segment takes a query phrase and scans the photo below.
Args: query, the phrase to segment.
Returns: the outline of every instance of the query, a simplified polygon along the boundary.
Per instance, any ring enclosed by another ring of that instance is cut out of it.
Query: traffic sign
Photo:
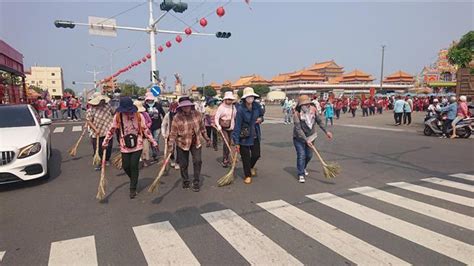
[[[155,97],[159,96],[161,93],[161,89],[158,85],[154,85],[151,89],[152,90],[150,90]]]

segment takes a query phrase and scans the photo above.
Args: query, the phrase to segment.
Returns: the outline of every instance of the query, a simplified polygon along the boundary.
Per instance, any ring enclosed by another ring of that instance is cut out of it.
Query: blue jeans
[[[298,176],[304,176],[306,167],[312,158],[313,154],[311,148],[307,145],[305,141],[294,138],[293,137],[293,141],[297,154],[297,172]]]
[[[159,143],[161,132],[161,128],[154,130],[151,132],[155,141],[156,141],[158,145]],[[157,157],[159,155],[157,149],[153,147],[150,148],[150,149],[152,157]]]

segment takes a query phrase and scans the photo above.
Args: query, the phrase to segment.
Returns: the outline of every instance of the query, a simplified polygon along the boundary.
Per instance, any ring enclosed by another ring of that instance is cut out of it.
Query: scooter
[[[425,136],[430,136],[434,134],[439,135],[443,135],[443,126],[444,122],[441,114],[437,114],[437,115],[425,121],[425,127],[423,132]],[[461,138],[469,138],[472,132],[471,127],[474,121],[474,118],[467,118],[462,120],[456,124],[456,135]],[[452,134],[452,127],[450,127],[447,132],[448,136]]]

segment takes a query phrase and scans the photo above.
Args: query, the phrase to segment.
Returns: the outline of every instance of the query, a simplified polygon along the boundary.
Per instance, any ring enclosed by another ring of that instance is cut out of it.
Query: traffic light
[[[231,37],[231,33],[229,32],[217,32],[216,35],[217,38],[229,38]]]
[[[72,84],[75,85],[77,83],[74,81],[72,81]]]
[[[54,25],[58,28],[71,28],[71,29],[75,27],[75,25],[73,21],[56,20],[54,23]]]
[[[188,5],[189,4],[182,2],[178,2],[180,3],[176,3],[173,9],[173,11],[174,11],[178,13],[183,13],[186,9],[187,11]]]
[[[171,0],[163,0],[163,1],[160,5],[160,9],[163,11],[169,11],[174,8],[176,4]]]

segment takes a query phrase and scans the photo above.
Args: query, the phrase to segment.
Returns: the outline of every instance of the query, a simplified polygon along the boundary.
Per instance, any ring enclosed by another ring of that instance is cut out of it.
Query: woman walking
[[[217,128],[222,134],[225,139],[223,147],[223,159],[222,166],[225,168],[229,167],[230,163],[230,155],[229,157],[231,151],[228,149],[227,144],[231,142],[231,135],[235,125],[236,108],[233,104],[235,100],[235,98],[232,91],[227,91],[224,96],[224,101],[218,108],[215,117],[215,123]]]
[[[333,120],[334,112],[333,103],[332,105],[331,101],[328,101],[325,107],[325,113],[324,111],[325,117],[325,124],[326,128],[329,120],[331,123],[331,127],[333,124]]]
[[[136,197],[137,193],[137,188],[139,173],[139,162],[143,147],[143,141],[145,136],[152,144],[152,146],[158,148],[158,146],[151,133],[147,127],[143,115],[137,112],[137,108],[130,97],[124,97],[120,99],[120,104],[114,117],[112,126],[102,144],[103,149],[104,148],[108,147],[109,142],[113,137],[116,130],[121,132],[119,140],[120,149],[122,154],[122,167],[130,179],[130,198],[132,199]]]
[[[312,158],[312,150],[311,148],[317,136],[316,127],[317,124],[330,140],[332,137],[332,133],[327,131],[323,125],[315,107],[310,104],[311,102],[307,95],[300,96],[294,117],[293,141],[297,154],[297,172],[300,183],[305,183],[305,177],[309,175],[306,169],[309,162]]]
[[[260,149],[261,133],[260,124],[264,121],[262,109],[258,103],[254,102],[255,98],[259,97],[250,86],[243,90],[242,102],[237,107],[237,112],[234,131],[232,133],[232,139],[236,147],[236,151],[240,153],[242,160],[245,176],[244,183],[249,185],[252,181],[252,177],[256,176],[256,171],[255,166],[260,156]]]
[[[174,117],[177,111],[178,103],[176,102],[172,102],[169,108],[169,112],[164,116],[163,121],[161,127],[161,133],[163,137],[165,140],[165,146],[169,141],[169,137],[173,120]],[[170,166],[177,170],[179,170],[180,169],[178,160],[177,159],[176,151],[176,147],[177,146],[173,145],[170,150],[171,154],[170,161],[171,159]]]
[[[152,132],[150,128],[152,124],[152,120],[144,107],[143,103],[137,100],[134,101],[134,106],[137,107],[137,112],[141,115],[143,116],[145,123],[146,126],[150,131],[151,134]],[[143,163],[143,167],[148,167],[150,163],[151,158],[150,154],[151,148],[150,142],[146,139],[144,139],[143,142],[143,150],[141,156],[141,160]]]
[[[206,108],[205,109],[204,119],[207,135],[209,139],[212,139],[212,145],[215,151],[219,150],[218,149],[217,144],[218,146],[217,140],[218,136],[217,135],[217,131],[215,127],[215,117],[217,110],[217,99],[210,99],[208,103]],[[210,148],[210,144],[206,146]]]

